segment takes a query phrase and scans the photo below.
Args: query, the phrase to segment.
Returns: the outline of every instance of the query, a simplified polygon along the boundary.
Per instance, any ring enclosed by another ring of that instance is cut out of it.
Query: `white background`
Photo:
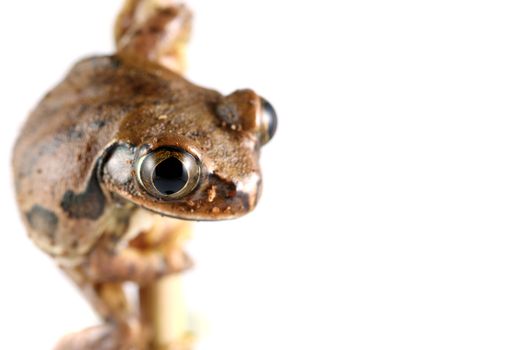
[[[198,224],[190,250],[198,265],[185,279],[190,307],[209,324],[197,349],[331,349],[524,349],[525,345],[525,28],[523,1],[446,0],[434,1],[354,1],[204,0],[191,2],[197,19],[189,54],[189,79],[226,93],[249,86],[272,101],[280,114],[278,135],[263,151],[265,192],[255,213],[237,221]],[[97,323],[96,318],[72,285],[58,272],[53,263],[25,237],[12,196],[9,157],[14,138],[28,111],[81,55],[112,52],[111,28],[120,0],[4,1],[0,6],[1,203],[0,284],[0,349],[49,349],[62,334]]]

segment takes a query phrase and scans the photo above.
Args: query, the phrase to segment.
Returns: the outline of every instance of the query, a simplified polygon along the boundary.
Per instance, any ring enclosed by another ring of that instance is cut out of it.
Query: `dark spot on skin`
[[[235,107],[235,105],[226,103],[222,103],[217,106],[216,110],[217,114],[221,119],[223,121],[228,124],[232,124],[236,123],[239,119],[238,113]]]
[[[115,68],[119,68],[122,64],[122,62],[118,57],[114,56],[112,56],[110,60],[111,67]]]
[[[163,28],[157,25],[153,25],[149,27],[149,33],[154,34],[158,34],[162,32],[163,30]]]
[[[44,208],[38,205],[34,205],[30,211],[26,213],[26,218],[31,228],[36,231],[45,235],[49,238],[50,242],[54,243],[56,237],[55,237],[58,224],[58,219],[56,215],[51,211]]]
[[[63,210],[67,213],[69,217],[77,219],[85,219],[96,220],[103,214],[105,205],[105,199],[95,175],[93,175],[90,180],[86,189],[85,192],[77,194],[70,190],[65,193],[60,204]]]
[[[81,130],[73,129],[69,132],[69,136],[71,140],[77,140],[82,139],[84,134],[83,133]]]
[[[93,129],[98,130],[102,128],[106,125],[106,121],[104,120],[96,120],[91,123],[90,126]]]
[[[144,88],[143,85],[137,84],[133,82],[132,82],[128,85],[128,89],[129,89],[131,94],[135,95],[139,95],[140,97],[141,92]]]
[[[160,9],[158,12],[161,16],[172,17],[176,16],[178,11],[177,10],[176,8],[162,8],[164,9]]]

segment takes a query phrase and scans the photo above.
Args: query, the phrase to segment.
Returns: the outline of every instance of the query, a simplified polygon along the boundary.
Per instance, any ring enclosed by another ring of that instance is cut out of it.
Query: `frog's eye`
[[[276,132],[277,126],[277,115],[275,110],[271,104],[265,99],[259,96],[252,90],[247,89],[243,90],[238,90],[225,97],[218,105],[216,109],[217,115],[221,119],[224,126],[228,126],[233,130],[240,130],[254,133],[262,145],[270,141]]]
[[[150,194],[156,197],[167,200],[180,198],[190,193],[198,183],[200,174],[200,167],[195,157],[185,151],[177,149],[168,149],[164,148],[152,152],[142,157],[137,163],[137,171],[140,183]]]
[[[277,115],[275,110],[271,104],[264,98],[260,97],[259,127],[259,137],[262,144],[265,144],[271,140],[276,132],[278,123],[277,119]]]

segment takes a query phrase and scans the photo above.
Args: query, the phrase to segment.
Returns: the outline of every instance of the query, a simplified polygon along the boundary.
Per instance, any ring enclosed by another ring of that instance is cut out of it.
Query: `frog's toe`
[[[63,337],[55,347],[54,350],[144,350],[147,348],[142,344],[145,343],[137,339],[135,332],[123,331],[117,327],[111,324],[106,324],[104,325],[92,327]]]

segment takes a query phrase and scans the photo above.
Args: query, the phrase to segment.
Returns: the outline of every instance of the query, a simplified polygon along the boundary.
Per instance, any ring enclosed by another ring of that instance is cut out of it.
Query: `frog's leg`
[[[163,276],[181,272],[188,269],[192,264],[187,255],[178,247],[172,247],[167,244],[163,245],[161,249],[153,249],[130,246],[116,252],[110,243],[111,239],[100,241],[90,254],[84,265],[74,269],[64,269],[71,279],[79,286],[86,298],[95,310],[105,321],[104,325],[88,329],[65,337],[54,350],[73,350],[106,349],[110,350],[145,349],[150,340],[150,334],[149,325],[141,320],[137,310],[132,309],[123,288],[123,283],[129,281],[134,282],[141,286],[150,284]]]
[[[133,56],[158,63],[176,72],[183,72],[185,67],[185,47],[191,33],[191,11],[184,5],[173,0],[127,0],[116,22],[115,29],[115,37],[118,53],[124,55]]]
[[[62,270],[77,284],[88,301],[94,309],[105,321],[103,325],[92,327],[76,333],[71,334],[63,338],[55,348],[55,350],[90,350],[92,349],[117,350],[132,349],[131,344],[136,349],[145,349],[147,336],[141,328],[139,323],[134,316],[122,287],[122,283],[102,283],[92,280],[85,272],[82,267]]]

